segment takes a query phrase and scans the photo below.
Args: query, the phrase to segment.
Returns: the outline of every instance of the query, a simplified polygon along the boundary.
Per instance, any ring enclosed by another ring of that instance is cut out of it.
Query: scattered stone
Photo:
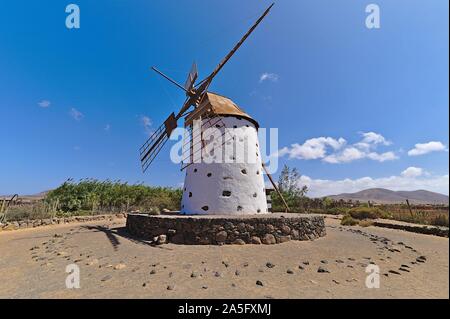
[[[338,260],[337,258],[336,263],[341,263],[341,264],[345,262],[339,259]]]
[[[313,284],[318,284],[316,281],[312,280],[309,281]]]
[[[150,272],[151,276],[153,274],[156,274],[156,270],[154,269],[153,268]]]
[[[301,265],[298,266],[298,267],[300,270],[304,270],[304,267]]]
[[[266,265],[267,268],[271,268],[270,269],[275,267],[275,265],[270,262],[267,262]]]
[[[264,286],[264,284],[259,280],[257,280],[256,283],[256,285],[260,286]]]
[[[214,274],[215,277],[222,277],[222,274],[221,273],[216,271]]]
[[[309,261],[304,261],[303,264],[306,265],[310,265]]]
[[[114,270],[121,270],[127,267],[126,266],[126,265],[122,263],[117,264],[115,267],[114,265]]]
[[[249,263],[245,262],[243,265],[243,267],[248,267],[249,265]]]
[[[328,271],[329,270],[323,267],[319,267],[317,271],[319,273],[331,273]]]
[[[105,276],[100,280],[103,282],[110,280],[112,277],[111,275],[107,275]]]
[[[167,291],[168,289],[170,291],[175,289],[175,285],[168,285],[167,287]]]
[[[340,284],[340,282],[336,280],[333,279],[332,281],[336,284]]]
[[[405,272],[409,272],[411,271],[405,268],[401,267],[400,266],[399,270]]]
[[[288,269],[287,272],[289,274],[294,274],[294,272],[290,269]]]
[[[390,273],[398,275],[402,275],[398,272],[393,270],[389,270],[389,274]]]
[[[209,288],[208,287],[207,285],[203,285],[202,288],[203,289],[205,290]]]
[[[87,266],[91,266],[99,263],[99,260],[98,259],[94,259],[86,263]]]
[[[192,278],[196,278],[200,275],[195,271],[193,271],[190,276]]]
[[[236,270],[235,273],[236,276],[240,276],[240,274],[241,274],[239,270]]]
[[[222,263],[227,269],[229,267],[229,263],[226,261],[222,261]]]
[[[321,260],[320,262],[323,264],[328,264],[328,261],[326,260]]]

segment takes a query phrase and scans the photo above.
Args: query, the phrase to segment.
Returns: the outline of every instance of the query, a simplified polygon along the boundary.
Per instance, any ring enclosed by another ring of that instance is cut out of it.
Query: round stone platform
[[[240,216],[232,215],[211,216],[207,215],[162,215],[128,214],[126,226],[128,231],[131,235],[160,244],[170,243],[194,245],[253,244],[275,244],[293,240],[313,240],[326,235],[324,216],[286,213],[287,214],[276,213],[272,214],[244,215]]]

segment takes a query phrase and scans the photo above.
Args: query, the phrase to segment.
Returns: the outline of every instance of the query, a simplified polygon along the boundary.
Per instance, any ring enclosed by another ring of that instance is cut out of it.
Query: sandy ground
[[[145,242],[128,237],[124,227],[124,221],[62,225],[0,233],[0,298],[449,298],[449,241],[445,238],[416,234],[395,230],[375,228],[341,227],[337,220],[327,218],[327,237],[310,242],[291,242],[270,246],[247,245],[243,246],[188,246],[174,245],[152,246]],[[365,284],[367,274],[365,270],[370,262],[380,266],[380,289],[368,289]],[[77,289],[66,289],[66,266],[74,263],[79,266],[81,287]],[[319,267],[328,272],[318,272]]]

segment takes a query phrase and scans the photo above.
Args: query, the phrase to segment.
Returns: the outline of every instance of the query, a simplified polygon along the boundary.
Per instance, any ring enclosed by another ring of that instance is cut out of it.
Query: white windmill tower
[[[155,68],[152,69],[186,92],[187,98],[181,109],[176,116],[173,112],[141,148],[140,152],[143,171],[147,169],[171,135],[172,131],[176,128],[178,119],[184,116],[187,133],[184,141],[182,170],[186,171],[181,208],[182,214],[229,215],[256,214],[267,213],[267,204],[263,174],[265,168],[261,158],[257,134],[259,126],[257,121],[252,118],[228,98],[208,91],[211,82],[238,49],[270,11],[272,4],[263,14],[209,76],[197,84],[194,84],[198,77],[197,68],[194,64],[184,87],[179,84]],[[266,172],[273,186],[278,191],[277,187],[266,170]]]

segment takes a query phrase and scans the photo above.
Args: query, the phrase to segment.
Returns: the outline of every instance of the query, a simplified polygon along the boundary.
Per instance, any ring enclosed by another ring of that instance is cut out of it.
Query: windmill
[[[185,92],[186,99],[181,108],[175,115],[173,111],[164,122],[150,137],[140,150],[140,158],[143,171],[146,171],[164,146],[173,131],[178,125],[178,121],[183,117],[187,135],[184,139],[182,170],[186,170],[186,176],[183,190],[182,213],[189,214],[255,214],[268,212],[262,170],[266,171],[273,186],[281,196],[276,185],[268,173],[260,157],[257,133],[259,126],[257,121],[252,118],[228,98],[208,91],[213,80],[225,65],[267,15],[274,4],[271,4],[241,39],[217,66],[209,76],[197,83],[198,75],[197,66],[194,62],[184,85],[178,83],[153,66],[153,70]],[[237,162],[235,153],[225,159],[222,153],[218,162],[217,157],[213,155],[217,150],[228,145],[233,145],[239,141],[254,148],[252,161]],[[216,129],[220,136],[205,136],[207,129]],[[205,163],[204,156],[215,158],[212,163]],[[230,133],[230,129],[239,129],[239,134]],[[208,137],[214,137],[211,141]]]

